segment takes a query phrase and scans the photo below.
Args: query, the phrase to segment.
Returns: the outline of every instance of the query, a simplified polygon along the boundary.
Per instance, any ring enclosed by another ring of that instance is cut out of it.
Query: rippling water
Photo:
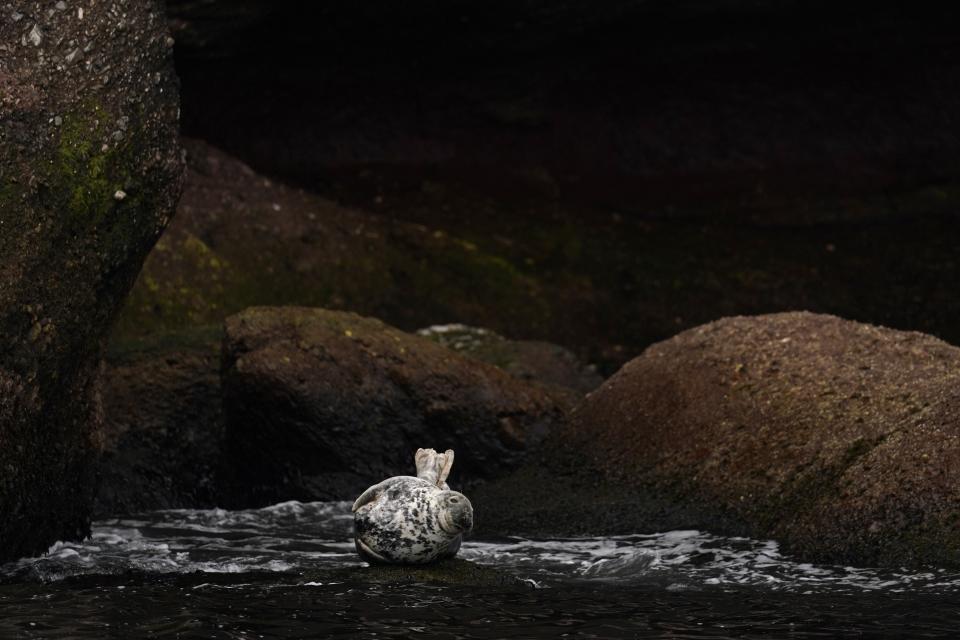
[[[606,638],[667,637],[672,638],[955,637],[960,623],[960,575],[939,571],[891,571],[797,563],[781,555],[775,542],[720,537],[697,531],[598,538],[468,540],[460,557],[519,576],[521,586],[500,588],[371,582],[353,549],[349,503],[286,503],[257,510],[177,510],[97,523],[92,538],[83,544],[56,543],[44,557],[27,559],[0,567],[0,638],[122,638],[139,637],[202,638],[429,637],[452,638]]]

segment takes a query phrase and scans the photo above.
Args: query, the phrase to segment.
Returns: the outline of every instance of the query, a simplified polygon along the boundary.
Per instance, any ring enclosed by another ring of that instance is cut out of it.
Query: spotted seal
[[[418,476],[396,476],[372,486],[362,493],[353,506],[356,548],[361,557],[372,564],[382,563],[399,564],[424,564],[456,555],[460,547],[463,534],[471,530],[473,523],[473,510],[469,501],[463,494],[449,489],[446,480],[453,463],[454,451],[438,453],[432,449],[419,449],[414,456]]]

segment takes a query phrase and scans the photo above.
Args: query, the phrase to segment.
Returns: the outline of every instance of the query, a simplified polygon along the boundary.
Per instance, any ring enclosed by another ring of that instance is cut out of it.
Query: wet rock
[[[455,324],[451,325],[436,325],[419,330],[417,334],[435,341],[453,350],[497,366],[519,379],[533,381],[560,389],[567,389],[582,396],[601,385],[603,380],[594,367],[583,364],[573,353],[561,346],[542,341],[522,340],[510,340],[488,329]]]
[[[320,309],[290,308],[252,308],[227,319],[223,355],[223,390],[226,421],[226,451],[236,472],[226,500],[237,506],[256,506],[284,500],[351,499],[383,478],[409,473],[410,457],[418,447],[456,448],[458,455],[451,486],[469,487],[515,468],[552,427],[560,422],[569,406],[566,394],[551,395],[545,388],[515,379],[491,365],[467,358],[424,338],[406,334],[373,319]]]
[[[82,20],[77,12],[48,10],[47,3],[21,2],[0,21],[0,243],[0,523],[0,561],[43,551],[56,539],[74,539],[87,533],[94,485],[94,463],[102,443],[98,378],[101,344],[147,253],[173,212],[180,188],[181,156],[177,134],[178,94],[161,2],[115,2],[88,7]],[[130,120],[123,142],[112,139],[113,123],[123,116]],[[87,52],[82,64],[64,64],[64,56],[78,46]],[[120,189],[129,195],[121,202],[112,197]]]
[[[216,477],[220,461],[223,425],[219,367],[219,333],[197,335],[192,343],[185,340],[178,344],[149,344],[140,349],[110,353],[103,377],[104,444],[95,514],[104,517],[168,508],[208,508],[216,505]]]
[[[786,313],[766,316],[730,318],[704,325],[652,346],[593,393],[576,410],[562,443],[605,480],[688,506],[722,530],[732,522],[753,535],[781,539],[787,550],[811,559],[895,565],[930,563],[960,566],[960,350],[930,336],[887,329],[810,313]],[[725,525],[696,507],[699,503],[730,519]]]

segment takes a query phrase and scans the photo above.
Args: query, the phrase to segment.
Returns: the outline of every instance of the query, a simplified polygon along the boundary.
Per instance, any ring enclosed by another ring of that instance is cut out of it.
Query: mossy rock
[[[193,327],[218,324],[229,315],[257,305],[300,305],[351,310],[382,318],[409,331],[441,319],[475,319],[501,330],[517,323],[528,329],[543,325],[552,312],[542,297],[536,279],[511,261],[444,232],[352,210],[260,176],[239,161],[199,141],[187,140],[188,168],[184,193],[175,220],[152,252],[120,318],[114,338],[121,342],[155,333],[170,333]]]
[[[182,159],[178,135],[178,94],[162,1],[131,3],[121,12],[91,9],[81,21],[76,10],[25,10],[21,20],[0,20],[0,234],[0,423],[0,561],[43,552],[56,540],[81,538],[87,534],[95,481],[95,466],[102,444],[99,381],[101,347],[146,255],[173,213],[180,190]]]

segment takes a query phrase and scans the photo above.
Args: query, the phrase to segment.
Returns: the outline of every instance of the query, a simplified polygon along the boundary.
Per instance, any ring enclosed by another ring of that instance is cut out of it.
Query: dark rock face
[[[170,62],[171,45],[161,3],[119,1],[108,4],[23,2],[4,7],[0,27],[0,363],[0,561],[42,551],[55,540],[85,535],[94,485],[94,462],[101,444],[98,378],[101,342],[147,253],[173,212],[180,186],[181,158],[177,135],[178,87]]]
[[[222,409],[219,369],[219,341],[215,339],[194,347],[180,345],[127,354],[122,358],[109,358],[103,376],[104,449],[100,467],[100,486],[95,507],[96,515],[107,516],[166,508],[192,508],[211,507],[216,504],[216,481],[222,442]]]
[[[919,7],[824,3],[677,0],[672,2],[553,0],[439,2],[435,0],[302,3],[258,0],[207,2],[176,0],[171,3],[182,42],[177,54],[184,81],[186,131],[236,153],[265,173],[323,179],[330,168],[364,165],[456,165],[503,180],[537,172],[550,175],[568,200],[580,198],[643,215],[652,204],[669,215],[705,206],[719,218],[738,208],[757,206],[764,219],[779,215],[783,200],[802,197],[812,204],[827,193],[892,192],[945,177],[956,180],[957,139],[951,118],[958,106],[956,12],[952,6],[934,13]]]
[[[223,356],[223,388],[226,423],[227,452],[235,469],[233,496],[248,496],[246,506],[288,499],[352,499],[370,485],[391,476],[409,474],[410,456],[420,445],[458,451],[451,485],[461,487],[494,477],[518,465],[528,451],[569,409],[564,395],[552,396],[544,388],[516,380],[497,368],[457,354],[426,339],[402,333],[378,321],[314,308],[253,308],[227,319]]]
[[[960,350],[924,334],[901,332],[809,313],[789,313],[726,319],[693,329],[652,347],[632,361],[577,408],[563,440],[569,449],[583,452],[590,465],[608,479],[653,495],[667,496],[682,504],[706,504],[753,534],[781,539],[789,550],[810,558],[863,563],[960,565]]]

